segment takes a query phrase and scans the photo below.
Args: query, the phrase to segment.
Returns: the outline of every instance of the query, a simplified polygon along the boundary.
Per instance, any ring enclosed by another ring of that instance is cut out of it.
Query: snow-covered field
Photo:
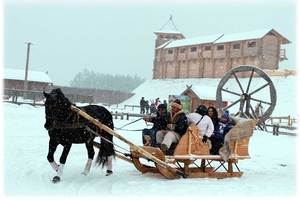
[[[269,133],[256,131],[250,141],[250,151],[251,159],[240,161],[239,167],[245,172],[241,178],[221,179],[190,179],[168,180],[157,174],[142,174],[135,169],[133,165],[118,159],[114,160],[114,172],[112,176],[106,177],[104,169],[93,167],[90,174],[86,176],[81,175],[87,156],[85,146],[81,144],[73,145],[66,164],[62,181],[58,184],[52,184],[51,179],[55,174],[48,163],[46,157],[48,149],[48,137],[47,132],[43,127],[45,121],[44,112],[44,107],[35,107],[28,105],[17,105],[3,102],[4,116],[4,135],[4,158],[3,162],[4,191],[5,197],[41,196],[45,197],[60,196],[74,197],[79,196],[92,196],[98,199],[105,198],[148,198],[152,199],[160,197],[195,198],[199,199],[208,198],[239,197],[239,199],[247,197],[276,198],[284,199],[296,197],[297,191],[297,137],[289,136],[274,136]],[[119,131],[122,135],[136,144],[141,145],[141,132]],[[140,129],[146,126],[142,120],[126,127],[130,129]],[[114,120],[115,127],[120,127],[130,121],[124,120]],[[58,161],[62,148],[60,147],[55,155]],[[128,147],[115,138],[115,142],[123,147]]]

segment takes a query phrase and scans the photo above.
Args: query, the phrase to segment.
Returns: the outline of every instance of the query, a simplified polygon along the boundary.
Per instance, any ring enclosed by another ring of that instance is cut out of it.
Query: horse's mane
[[[60,88],[55,88],[57,89],[53,89],[50,93],[43,92],[45,97],[46,97],[45,106],[46,117],[50,118],[49,119],[61,121],[65,120],[68,116],[70,111],[69,110],[69,109],[72,104],[68,98],[66,97],[65,96]]]

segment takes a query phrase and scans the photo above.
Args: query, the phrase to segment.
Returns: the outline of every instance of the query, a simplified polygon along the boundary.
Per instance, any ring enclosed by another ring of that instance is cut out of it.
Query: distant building
[[[49,76],[46,72],[35,71],[29,70],[28,73],[28,90],[41,91],[45,90],[45,91],[52,87],[53,83]],[[26,70],[16,69],[10,69],[4,68],[4,78],[3,76],[4,82],[4,89],[13,89],[22,90],[24,89],[25,71]]]
[[[178,78],[210,78],[223,77],[224,74],[232,68],[242,65],[253,65],[268,70],[277,70],[280,61],[287,59],[285,50],[280,46],[291,42],[289,40],[273,29],[266,29],[249,32],[230,34],[220,34],[191,38],[185,38],[183,34],[177,31],[156,31],[155,52],[153,71],[153,79]]]
[[[203,86],[194,86],[190,85],[192,86],[187,86],[187,87],[181,94],[181,95],[185,95],[190,97],[190,107],[189,111],[192,112],[200,105],[204,105],[208,107],[211,106],[218,108],[218,104],[214,97],[211,97],[211,95],[207,95],[208,91],[207,90],[215,91],[215,88],[211,87]],[[222,101],[222,107],[226,107],[230,101],[231,100],[226,100]]]

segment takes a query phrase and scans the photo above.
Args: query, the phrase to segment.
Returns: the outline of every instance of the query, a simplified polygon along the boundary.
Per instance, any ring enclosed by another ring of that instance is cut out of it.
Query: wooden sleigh
[[[75,106],[71,106],[71,110],[82,116],[90,121],[98,127],[106,131],[124,142],[130,146],[130,159],[119,153],[115,153],[117,157],[129,162],[133,163],[137,170],[143,173],[159,173],[169,179],[174,179],[182,177],[187,178],[206,178],[204,177],[215,178],[240,177],[243,173],[238,167],[238,161],[242,159],[250,159],[248,148],[249,140],[253,133],[253,129],[257,121],[248,119],[235,119],[236,124],[225,136],[224,146],[219,151],[220,155],[209,155],[209,143],[203,143],[199,136],[199,130],[195,124],[191,124],[188,128],[186,133],[182,136],[174,151],[174,155],[170,156],[166,156],[159,148],[144,146],[138,146],[126,139],[115,131],[104,125],[96,119],[93,118]],[[144,163],[146,162],[153,162],[152,166]],[[97,147],[100,144],[96,144]]]
[[[248,148],[249,140],[253,133],[253,129],[256,123],[254,120],[236,119],[236,124],[225,137],[225,144],[220,150],[220,155],[210,155],[209,150],[209,143],[203,143],[200,137],[199,130],[195,124],[190,125],[185,135],[183,135],[175,149],[173,156],[165,156],[159,148],[149,147],[141,147],[146,151],[177,169],[182,171],[185,175],[185,177],[194,178],[202,178],[207,177],[212,178],[216,178],[239,177],[243,175],[238,166],[238,161],[242,159],[250,159]],[[175,179],[181,177],[168,168],[155,164],[156,168],[152,168],[144,164],[139,160],[148,159],[133,148],[131,150],[133,158],[133,162],[136,168],[143,173],[152,172],[158,172],[168,179]]]

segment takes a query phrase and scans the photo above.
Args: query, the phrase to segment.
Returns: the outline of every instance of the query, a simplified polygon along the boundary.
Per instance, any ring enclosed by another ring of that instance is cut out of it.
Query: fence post
[[[126,120],[129,120],[129,114],[127,112],[126,116]]]
[[[116,110],[115,115],[115,119],[117,119],[118,112]]]
[[[124,116],[123,112],[122,114],[121,112],[121,120],[123,120]]]
[[[291,122],[290,115],[288,115],[288,126],[291,126]]]

